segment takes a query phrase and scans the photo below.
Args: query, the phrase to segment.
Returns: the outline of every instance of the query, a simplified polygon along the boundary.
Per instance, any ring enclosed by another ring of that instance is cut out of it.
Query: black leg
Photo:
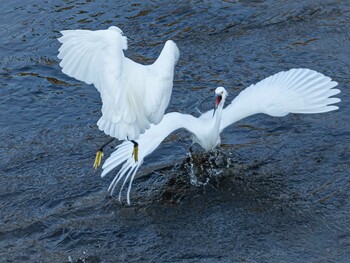
[[[190,161],[193,161],[193,147],[192,149],[193,145],[192,143],[191,146],[189,148],[189,154],[188,152],[190,159]]]
[[[101,146],[99,150],[103,151],[103,148],[107,146],[109,144],[114,141],[115,138],[113,138]]]
[[[93,167],[94,167],[95,171],[101,164],[101,161],[104,155],[103,152],[103,148],[105,147],[113,141],[114,141],[114,138],[113,138],[107,142],[100,147],[96,154],[96,155]]]

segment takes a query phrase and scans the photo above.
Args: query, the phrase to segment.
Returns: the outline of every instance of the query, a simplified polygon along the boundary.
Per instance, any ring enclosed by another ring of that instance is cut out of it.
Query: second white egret
[[[131,186],[137,171],[142,164],[146,156],[152,153],[169,134],[178,129],[183,128],[190,132],[194,143],[198,143],[206,152],[220,144],[220,133],[228,126],[244,118],[255,114],[262,113],[272,116],[279,117],[285,116],[290,113],[320,113],[332,111],[339,108],[333,104],[338,103],[341,99],[332,97],[341,91],[333,88],[339,84],[322,74],[312,70],[306,69],[292,69],[288,71],[283,71],[266,78],[254,85],[250,86],[244,90],[225,108],[223,108],[227,92],[222,86],[215,90],[216,97],[215,104],[215,109],[209,111],[197,118],[190,115],[173,112],[166,114],[160,123],[156,125],[152,125],[151,128],[141,135],[137,142],[139,146],[138,161],[136,161],[132,155],[134,145],[129,141],[125,141],[120,145],[116,149],[106,161],[103,166],[103,171],[101,175],[103,177],[113,169],[121,165],[122,166],[110,185],[108,189],[112,195],[119,182],[124,178],[119,194],[119,200],[121,200],[121,192],[128,180],[130,180],[127,195],[127,203],[130,204],[130,192]]]

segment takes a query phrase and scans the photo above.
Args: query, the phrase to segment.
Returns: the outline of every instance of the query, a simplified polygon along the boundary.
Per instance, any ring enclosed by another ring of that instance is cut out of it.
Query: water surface
[[[2,262],[118,262],[122,261],[141,262],[296,262],[346,262],[350,257],[350,204],[349,200],[350,142],[349,76],[350,54],[350,2],[335,0],[319,1],[187,1],[170,3],[161,1],[36,1],[14,1],[3,2],[0,12],[0,119],[1,123],[0,198],[0,257]],[[117,24],[130,39],[127,56],[141,63],[153,63],[166,39],[174,39],[181,51],[181,58],[176,68],[173,94],[168,110],[196,114],[195,106],[219,85],[228,88],[230,100],[246,87],[276,72],[297,67],[311,68],[335,79],[342,91],[339,111],[313,115],[289,115],[283,118],[256,115],[233,125],[222,134],[223,145],[214,153],[205,154],[196,147],[197,169],[204,179],[211,178],[206,186],[195,187],[190,184],[187,155],[190,139],[184,131],[176,132],[146,161],[133,185],[131,207],[125,206],[108,196],[107,189],[113,175],[101,179],[92,167],[95,152],[108,138],[98,130],[96,123],[100,116],[101,103],[98,92],[92,87],[61,74],[57,55],[59,31],[65,29],[103,29]]]

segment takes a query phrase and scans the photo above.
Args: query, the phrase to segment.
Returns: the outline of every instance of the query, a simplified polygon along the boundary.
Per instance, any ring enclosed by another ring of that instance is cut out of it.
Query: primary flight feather
[[[166,114],[163,119],[159,124],[151,126],[137,141],[139,147],[138,162],[135,161],[132,155],[133,145],[130,141],[125,141],[120,145],[117,148],[105,162],[103,166],[102,177],[118,166],[122,166],[110,185],[109,190],[112,195],[118,183],[124,178],[119,195],[119,201],[121,198],[121,191],[128,180],[130,180],[127,195],[127,201],[130,205],[130,193],[131,185],[138,169],[142,164],[145,157],[153,152],[169,134],[178,129],[183,128],[189,131],[192,137],[194,143],[198,143],[204,150],[208,151],[220,144],[220,133],[228,126],[244,118],[255,114],[262,113],[272,116],[281,117],[291,113],[319,113],[332,111],[339,108],[331,104],[338,103],[341,99],[332,97],[341,91],[333,88],[339,84],[322,74],[312,70],[306,69],[290,69],[292,70],[280,72],[264,79],[256,84],[250,86],[244,90],[225,108],[223,107],[227,93],[224,88],[220,87],[215,90],[216,96],[216,100],[215,109],[209,111],[197,118],[190,115],[173,112]]]
[[[89,84],[93,84],[100,93],[102,101],[102,115],[97,124],[99,128],[107,134],[120,140],[130,139],[135,140],[150,127],[150,124],[156,124],[160,122],[169,103],[173,85],[174,68],[180,54],[176,44],[171,39],[166,42],[159,56],[152,65],[141,65],[125,57],[123,51],[127,49],[127,39],[118,27],[113,26],[105,30],[92,31],[88,30],[67,30],[61,31],[62,36],[57,40],[62,43],[58,57],[61,61],[62,72],[71,77]]]

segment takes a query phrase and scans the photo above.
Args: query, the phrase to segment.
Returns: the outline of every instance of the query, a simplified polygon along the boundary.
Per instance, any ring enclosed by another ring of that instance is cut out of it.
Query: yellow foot
[[[101,164],[101,161],[104,155],[102,150],[98,150],[96,154],[96,155],[93,167],[94,167],[95,171]]]
[[[135,162],[138,162],[138,144],[137,143],[135,144],[134,142],[133,155]]]

